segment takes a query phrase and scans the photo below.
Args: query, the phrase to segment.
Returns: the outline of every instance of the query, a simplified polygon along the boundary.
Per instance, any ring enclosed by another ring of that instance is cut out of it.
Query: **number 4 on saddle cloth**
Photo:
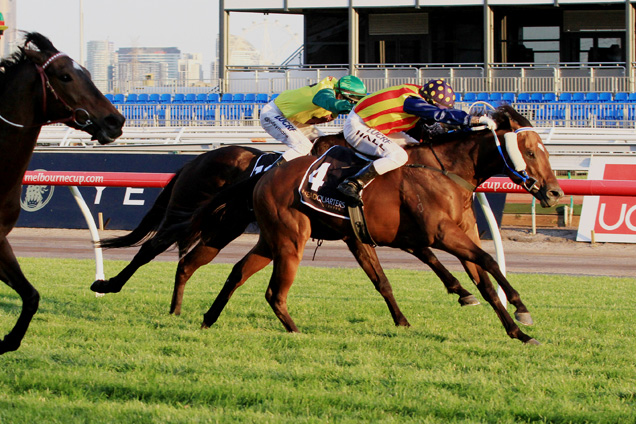
[[[334,146],[317,159],[308,169],[300,184],[299,190],[301,203],[315,210],[332,216],[350,220],[356,237],[361,241],[368,244],[375,245],[368,231],[361,206],[352,207],[347,205],[344,196],[337,189],[338,184],[346,178],[355,174],[362,168],[368,164],[369,160],[361,157],[348,147]]]

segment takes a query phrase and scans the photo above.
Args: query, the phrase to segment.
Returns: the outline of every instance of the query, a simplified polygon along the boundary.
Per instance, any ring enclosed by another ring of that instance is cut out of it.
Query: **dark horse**
[[[370,234],[377,244],[402,249],[416,254],[429,247],[447,251],[459,259],[485,299],[491,304],[510,337],[532,345],[539,342],[521,331],[502,304],[486,272],[492,275],[504,291],[510,303],[516,307],[515,317],[524,324],[532,324],[531,316],[518,294],[503,275],[497,263],[488,253],[481,249],[473,214],[466,211],[472,207],[472,191],[465,186],[477,186],[502,170],[511,158],[504,152],[499,153],[492,131],[451,133],[439,138],[434,147],[419,145],[407,149],[409,160],[406,166],[376,178],[363,192],[366,216]],[[298,330],[287,310],[286,300],[309,237],[330,240],[342,239],[346,241],[354,239],[349,221],[316,212],[300,203],[298,185],[315,158],[307,157],[297,159],[265,174],[253,189],[247,184],[239,184],[217,196],[193,217],[193,233],[215,224],[225,213],[233,200],[253,191],[254,209],[261,232],[257,245],[235,266],[209,311],[204,316],[203,327],[208,327],[216,321],[234,291],[252,275],[273,261],[273,271],[265,298],[287,330],[294,333]],[[516,131],[519,149],[527,165],[527,173],[535,182],[526,186],[544,207],[553,206],[563,194],[549,164],[548,155],[537,133],[531,130],[529,121],[508,105],[499,107],[492,115],[498,124],[497,138],[503,140],[505,133]],[[356,257],[385,300],[396,325],[405,326],[410,325],[396,304],[389,282],[377,278],[377,270],[381,268],[369,245],[357,244],[359,251]],[[522,183],[520,176],[507,167],[506,172],[513,181]],[[451,174],[459,177],[469,184],[459,184],[450,178]]]
[[[102,144],[109,143],[121,135],[125,119],[92,83],[88,71],[70,58],[57,50],[47,38],[37,33],[27,33],[23,47],[11,57],[0,62],[0,141],[1,145],[0,170],[0,278],[20,295],[22,302],[22,309],[16,324],[0,343],[0,354],[18,349],[39,304],[39,294],[24,276],[6,237],[16,223],[20,210],[21,184],[42,126],[48,124],[61,122],[71,127],[85,131]]]
[[[170,313],[180,315],[186,283],[197,269],[213,260],[225,246],[242,234],[255,218],[247,200],[234,207],[232,214],[227,214],[222,223],[209,230],[195,247],[188,252],[186,238],[181,232],[170,231],[173,227],[188,221],[196,209],[208,202],[224,188],[247,179],[250,175],[258,159],[264,153],[256,149],[238,146],[228,146],[204,153],[191,161],[179,170],[160,194],[151,208],[134,230],[123,236],[102,240],[100,246],[106,248],[120,248],[142,245],[128,265],[123,268],[117,275],[106,280],[97,280],[91,286],[91,290],[102,293],[118,293],[139,268],[149,262],[176,243],[180,254],[176,272]],[[460,305],[479,304],[476,298],[462,287],[459,282],[437,259],[428,248],[413,253],[432,268],[445,284],[449,292],[458,294]],[[341,133],[317,138],[311,154],[318,156],[334,145],[346,146],[344,138]],[[348,242],[354,256],[361,250],[356,246],[357,240],[352,240]]]

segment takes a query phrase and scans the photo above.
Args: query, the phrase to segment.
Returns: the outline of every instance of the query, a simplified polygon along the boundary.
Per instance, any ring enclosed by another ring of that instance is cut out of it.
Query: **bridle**
[[[43,65],[34,64],[39,75],[42,83],[43,102],[42,107],[43,115],[46,116],[47,108],[47,92],[49,92],[72,114],[68,117],[57,120],[49,120],[39,125],[35,125],[27,126],[13,122],[7,119],[0,114],[0,120],[13,127],[22,128],[36,127],[58,123],[63,123],[72,122],[80,128],[84,128],[91,125],[90,115],[88,111],[82,108],[73,108],[66,103],[56,92],[51,84],[46,72],[46,68],[57,59],[63,57],[69,57],[64,53],[58,52],[47,59]],[[84,122],[80,122],[81,115],[85,116]]]
[[[536,193],[539,189],[536,185],[538,181],[534,178],[529,176],[525,170],[516,171],[514,167],[510,165],[506,159],[500,142],[495,131],[491,130],[499,153],[503,161],[506,168],[514,175],[521,179],[522,183],[521,185],[528,193],[532,194]],[[514,131],[515,135],[526,131],[534,131],[533,127],[521,127]]]

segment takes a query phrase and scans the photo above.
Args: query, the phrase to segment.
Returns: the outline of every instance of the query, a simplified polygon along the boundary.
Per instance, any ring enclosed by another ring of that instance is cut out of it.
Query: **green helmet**
[[[357,103],[361,99],[367,95],[367,90],[365,85],[362,80],[355,76],[351,75],[347,75],[339,79],[335,86],[336,92],[340,94],[347,100],[353,103]]]

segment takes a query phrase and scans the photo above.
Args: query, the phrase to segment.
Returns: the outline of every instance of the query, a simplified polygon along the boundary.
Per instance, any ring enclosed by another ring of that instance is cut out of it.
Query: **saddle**
[[[251,177],[258,174],[262,173],[271,167],[271,165],[282,155],[279,153],[268,153],[262,155],[258,157],[250,176]]]
[[[375,245],[368,231],[362,206],[348,206],[344,196],[337,189],[338,184],[346,178],[355,174],[362,168],[368,164],[369,160],[357,154],[349,148],[340,146],[334,146],[311,164],[300,183],[299,191],[301,203],[316,211],[332,216],[350,220],[356,237],[361,241],[368,244]]]

